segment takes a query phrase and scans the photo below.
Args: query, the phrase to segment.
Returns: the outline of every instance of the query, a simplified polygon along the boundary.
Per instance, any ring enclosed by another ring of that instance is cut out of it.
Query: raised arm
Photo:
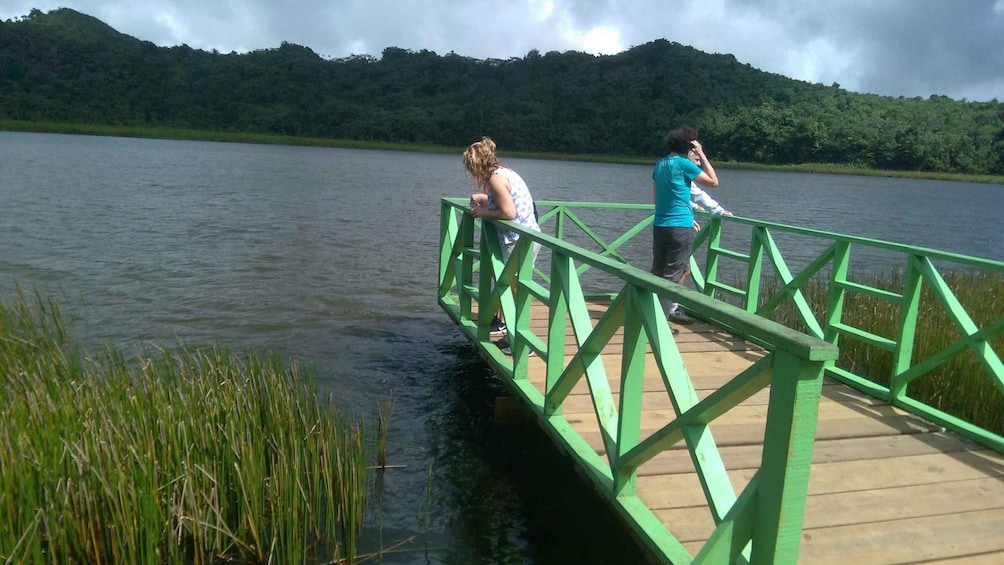
[[[695,140],[690,142],[700,158],[700,166],[703,172],[695,179],[700,185],[711,187],[717,187],[719,184],[718,178],[714,168],[704,153],[700,142]]]

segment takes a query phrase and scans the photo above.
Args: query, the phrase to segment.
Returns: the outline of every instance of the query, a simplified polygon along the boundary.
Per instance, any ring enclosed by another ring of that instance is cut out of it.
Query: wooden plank
[[[712,355],[697,353],[683,353],[681,357],[697,390],[716,390],[761,358],[763,354],[751,353],[728,353]],[[656,361],[652,356],[647,356],[645,367],[646,381],[645,390],[664,390]],[[540,357],[531,357],[528,366],[528,379],[541,390],[545,381],[545,363]],[[601,358],[604,368],[613,381],[618,381],[615,377],[620,371],[622,355],[605,355]],[[566,365],[572,359],[570,354],[563,359]],[[584,387],[573,389],[573,392],[586,392]]]
[[[652,409],[656,410],[671,409],[672,405],[667,392],[662,388],[656,388],[655,384],[662,381],[653,378],[652,388],[655,390],[647,390],[643,395],[643,409]],[[572,413],[587,411],[591,408],[592,404],[587,388],[583,383],[583,387],[576,387],[563,404],[564,411]],[[843,385],[832,382],[824,383],[821,402],[835,402],[834,396],[827,391],[832,390],[838,391],[836,398],[843,398]],[[769,387],[753,395],[740,405],[744,406],[766,406],[769,398]],[[861,406],[870,406],[883,405],[886,403],[863,396]],[[619,401],[620,395],[615,389],[613,395],[615,401]],[[541,385],[538,389],[543,393],[543,389]]]
[[[858,460],[868,460],[941,453],[954,453],[974,448],[974,444],[952,435],[933,432],[920,434],[817,440],[813,454],[813,464]],[[694,469],[689,452],[682,447],[658,455],[639,470],[641,475],[692,473]],[[720,451],[725,467],[732,470],[758,468],[761,462],[762,445],[721,446]]]
[[[869,414],[863,414],[852,408],[830,401],[819,404],[816,438],[822,440],[874,437],[884,437],[901,433],[919,433],[935,431],[937,427],[918,418],[905,416],[897,409],[890,406],[875,407]],[[710,427],[719,446],[762,444],[766,418],[766,407],[740,405],[730,410],[711,423]],[[562,416],[601,455],[605,453],[594,411],[573,413],[566,410]],[[670,409],[654,409],[643,412],[641,423],[641,438],[647,437],[675,419],[675,412]],[[652,474],[647,464],[639,470],[645,474]]]
[[[929,561],[925,561],[923,565],[999,565],[1004,563],[1004,551],[992,552],[954,556],[947,559],[940,559]]]
[[[956,556],[970,556],[974,554],[1004,551],[1004,512],[995,509],[970,512],[949,513],[936,516],[891,521],[880,524],[859,524],[803,532],[800,561],[805,563],[832,564],[879,565],[891,563],[912,563],[937,559],[954,561]]]
[[[816,436],[817,440],[824,440],[846,438],[885,437],[892,435],[932,432],[940,429],[936,425],[925,422],[918,418],[906,418],[896,415],[883,418],[858,418],[825,420],[818,423]],[[719,447],[741,445],[762,445],[764,429],[763,425],[726,425],[715,423],[711,427],[715,440]],[[603,446],[596,426],[583,422],[576,425],[576,430],[598,453],[603,453]],[[654,432],[658,428],[646,428],[642,434],[643,438]]]
[[[909,417],[909,414],[889,405],[882,405],[871,407],[865,412],[853,407],[830,401],[825,401],[818,404],[818,421],[864,419],[894,419],[898,417]],[[760,426],[764,424],[767,415],[766,406],[741,404],[732,408],[711,423],[712,429],[720,425],[732,425],[739,424]],[[642,430],[654,431],[676,419],[676,414],[670,405],[663,408],[653,408],[645,411],[642,416],[641,426]],[[588,427],[591,422],[595,422],[595,415],[592,409],[592,403],[588,402],[588,411],[580,411],[574,412],[566,406],[563,414],[566,420],[574,426],[581,423]],[[923,422],[918,418],[918,423]]]
[[[811,497],[807,504],[805,530],[857,524],[892,521],[918,517],[943,515],[948,508],[954,513],[963,513],[981,510],[1004,509],[1004,480],[997,477],[954,481],[943,481],[934,486],[926,484],[825,494]]]
[[[810,535],[816,530],[841,526],[872,524],[875,529],[885,528],[884,522],[894,522],[894,526],[908,519],[943,515],[946,508],[951,508],[952,513],[967,513],[986,510],[1004,510],[1004,482],[996,477],[943,483],[934,488],[930,485],[918,485],[866,490],[810,496],[807,501],[803,531]],[[659,510],[655,512],[662,522],[668,525],[679,540],[685,542],[707,539],[713,530],[714,523],[707,507],[688,507]]]
[[[705,397],[709,392],[719,389],[763,356],[758,353],[739,353],[730,352],[722,354],[681,353],[685,366],[699,397]],[[870,397],[837,382],[827,379],[824,383],[823,396],[829,399],[842,401],[862,406],[885,405],[883,401]],[[645,373],[645,391],[664,391],[665,387],[654,359],[650,356],[646,358]],[[528,372],[528,380],[542,392],[545,380],[545,364],[538,356],[529,359]],[[611,380],[611,388],[615,393],[619,389],[616,384],[621,365],[622,355],[604,355],[602,359],[604,368]],[[572,389],[572,394],[588,394],[588,387],[581,381]],[[566,364],[571,358],[570,354],[563,359]],[[761,403],[766,403],[766,398],[761,396]]]
[[[849,526],[804,533],[799,556],[799,564],[826,565],[887,565],[891,563],[962,563],[986,565],[1001,565],[998,557],[1004,555],[1001,546],[1004,542],[1004,512],[991,510],[908,520],[886,530],[872,530],[874,524]],[[704,544],[703,540],[683,543],[685,549],[695,555]]]
[[[972,480],[990,477],[1000,480],[1004,475],[1004,465],[998,465],[991,454],[985,452],[960,452],[947,456],[943,454],[931,454],[875,460],[856,460],[814,464],[810,473],[809,496],[833,493],[882,489],[921,485],[936,485],[943,482]],[[652,510],[696,506],[705,503],[701,489],[694,490],[690,488],[696,480],[695,474],[690,473],[639,477],[636,491],[639,498]],[[738,491],[746,485],[756,469],[729,470],[729,476]]]
[[[675,337],[676,346],[681,352],[698,353],[720,353],[734,351],[762,352],[762,349],[742,340],[728,339],[710,339],[706,336],[696,333],[689,333],[685,334],[681,333]],[[623,349],[622,335],[618,333],[606,343],[601,351],[604,355],[611,354],[621,354]],[[569,353],[575,353],[578,349],[574,338],[570,334],[566,340],[566,348]],[[534,333],[542,342],[547,343],[546,334],[542,330]],[[646,353],[651,353],[651,348],[649,344],[646,348]]]
[[[699,397],[703,397],[725,385],[749,366],[754,361],[732,357],[729,361],[723,360],[701,364],[690,363],[687,367],[693,385]],[[825,380],[821,395],[826,399],[862,406],[886,405],[884,401],[865,395],[840,383],[830,380]],[[646,364],[645,392],[666,391],[654,361],[650,357]],[[545,380],[544,363],[538,357],[531,357],[528,372],[528,380],[543,393]],[[620,368],[619,362],[622,357],[618,355],[610,359],[604,359],[603,366],[611,380],[612,391],[616,393],[618,388],[615,384]],[[588,387],[583,382],[578,384],[571,390],[571,395],[579,394],[588,395]],[[769,388],[765,388],[752,403],[766,404]],[[687,354],[683,361],[687,364]]]
[[[705,352],[726,351],[763,351],[760,347],[730,334],[715,326],[698,321],[690,325],[673,325],[679,332],[675,339],[681,351]],[[533,307],[531,311],[531,321],[528,330],[546,343],[548,325],[547,310],[542,307]],[[623,333],[618,331],[610,340],[603,350],[604,354],[619,352],[623,345]],[[571,351],[574,351],[576,342],[570,322],[566,320],[565,329],[566,343]],[[600,318],[603,312],[590,305],[590,317],[594,322]],[[651,352],[650,348],[646,351]]]
[[[681,330],[675,338],[678,348],[682,351],[714,352],[719,351],[763,351],[760,347],[740,339],[716,332],[692,330],[685,332]],[[617,333],[609,340],[603,349],[603,353],[620,353],[623,347],[623,334]],[[575,339],[570,332],[566,337],[566,344],[571,350],[575,350]],[[546,334],[543,328],[532,332],[546,342]],[[651,347],[646,348],[646,353],[651,353]]]

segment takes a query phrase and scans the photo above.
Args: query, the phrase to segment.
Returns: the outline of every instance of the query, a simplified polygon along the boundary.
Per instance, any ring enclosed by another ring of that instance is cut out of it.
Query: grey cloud
[[[835,46],[856,53],[854,63],[843,77],[832,75],[819,82],[836,82],[859,91],[886,95],[927,96],[934,94],[983,99],[1004,98],[1001,86],[1004,74],[1004,3],[973,0],[946,2],[935,0],[890,0],[882,2],[855,1],[818,3],[773,2],[732,0],[731,4],[739,10],[754,10],[773,21],[783,22],[785,36],[773,38],[786,49],[798,49],[812,38],[823,39]],[[821,60],[820,75],[827,76],[827,61]]]
[[[547,51],[588,50],[582,43],[587,32],[601,25],[618,30],[623,49],[664,37],[712,53],[727,53],[762,70],[822,84],[838,83],[851,90],[896,96],[928,96],[934,93],[973,100],[1004,99],[1004,0],[909,0],[804,2],[797,0],[709,0],[670,4],[659,0],[518,0],[502,4],[485,0],[32,0],[5,0],[0,8],[0,20],[27,14],[33,6],[46,11],[63,6],[95,16],[124,33],[161,45],[187,44],[194,48],[241,52],[276,47],[283,41],[304,45],[323,56],[332,58],[364,53],[377,56],[387,47],[448,52],[479,59],[521,57],[532,49]]]

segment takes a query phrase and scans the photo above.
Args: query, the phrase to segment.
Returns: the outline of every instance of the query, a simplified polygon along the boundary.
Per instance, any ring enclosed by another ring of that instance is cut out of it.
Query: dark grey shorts
[[[654,227],[653,238],[653,260],[651,272],[656,275],[677,283],[689,267],[689,262],[692,250],[695,231],[692,227],[685,228],[679,227]]]

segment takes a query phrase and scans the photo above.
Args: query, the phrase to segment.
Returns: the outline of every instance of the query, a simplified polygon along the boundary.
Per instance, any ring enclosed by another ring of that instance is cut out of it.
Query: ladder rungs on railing
[[[887,338],[880,336],[840,323],[833,323],[830,327],[839,333],[847,336],[856,338],[869,344],[891,351],[895,350],[897,343]]]
[[[903,299],[902,295],[853,282],[844,280],[835,280],[834,284],[841,288],[868,295],[876,298],[888,300],[897,304]]]
[[[718,290],[722,290],[733,294],[741,297],[745,297],[747,295],[747,291],[716,281],[707,281],[706,285]]]
[[[743,261],[748,261],[751,257],[747,254],[723,248],[717,247],[711,247],[709,251],[728,257]]]

